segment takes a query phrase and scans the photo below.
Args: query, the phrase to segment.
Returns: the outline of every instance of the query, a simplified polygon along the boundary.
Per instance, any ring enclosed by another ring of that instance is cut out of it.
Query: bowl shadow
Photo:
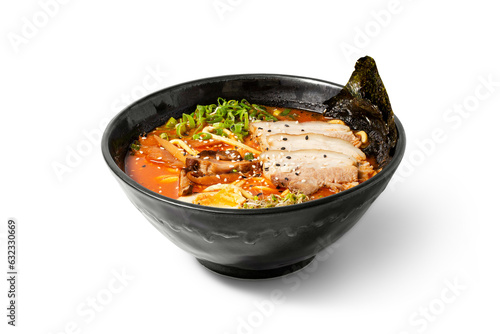
[[[429,233],[426,227],[418,223],[421,218],[417,212],[408,212],[408,208],[403,205],[412,200],[407,197],[394,197],[382,196],[372,206],[359,222],[338,241],[321,252],[317,256],[310,264],[300,270],[284,276],[270,279],[258,280],[237,279],[216,274],[201,266],[199,270],[209,279],[232,289],[243,290],[262,299],[268,298],[273,290],[280,290],[288,301],[316,303],[320,303],[333,300],[345,295],[353,296],[360,295],[361,291],[369,292],[382,284],[388,284],[387,280],[394,280],[408,271],[408,263],[418,256],[419,250],[427,240]]]

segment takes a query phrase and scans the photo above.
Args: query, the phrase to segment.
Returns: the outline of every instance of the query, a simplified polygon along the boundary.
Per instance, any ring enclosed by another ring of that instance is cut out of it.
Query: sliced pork
[[[301,192],[307,195],[314,193],[322,187],[334,184],[349,183],[358,181],[358,164],[357,160],[345,154],[322,150],[311,150],[299,150],[288,152],[270,150],[262,153],[260,159],[263,163],[263,174],[266,178],[270,179],[275,186],[286,187],[292,190]]]
[[[261,135],[258,139],[260,144],[261,150],[265,151],[270,150],[278,150],[287,152],[291,151],[315,148],[341,153],[352,157],[359,161],[367,159],[365,155],[360,149],[355,147],[349,142],[342,139],[330,137],[318,134],[302,134],[298,135],[282,134],[276,134],[274,135]]]
[[[348,126],[323,122],[307,122],[301,123],[286,121],[277,122],[255,122],[250,125],[250,130],[255,139],[259,142],[260,148],[263,152],[259,158],[263,164],[263,175],[272,181],[275,186],[286,187],[293,191],[298,191],[308,195],[312,194],[324,186],[341,191],[346,189],[366,180],[374,174],[373,168],[366,160],[366,155],[359,149],[360,139],[352,132]]]
[[[354,134],[348,126],[341,124],[333,124],[325,122],[315,121],[299,123],[292,121],[280,121],[276,122],[252,122],[250,125],[250,131],[255,139],[265,134],[265,136],[279,134],[301,135],[302,134],[320,134],[329,137],[341,139],[351,143],[356,147],[360,147],[361,143],[359,138]]]

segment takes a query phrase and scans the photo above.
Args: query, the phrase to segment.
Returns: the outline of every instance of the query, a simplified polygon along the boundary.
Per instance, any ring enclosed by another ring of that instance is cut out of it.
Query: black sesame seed
[[[287,124],[285,124],[285,127],[289,127],[289,125]]]
[[[297,172],[294,174],[297,176],[299,176],[299,173]]]
[[[141,166],[144,168],[147,166],[145,165]]]
[[[268,132],[271,132],[273,130],[269,129]]]
[[[328,157],[326,156],[328,155],[324,155],[324,158]]]
[[[291,159],[291,156],[286,156],[287,159]]]
[[[263,130],[263,128],[262,127],[258,127],[259,130]]]
[[[308,140],[309,139],[308,135],[306,135],[305,140]]]
[[[285,150],[286,148],[285,147],[281,147],[281,150]]]
[[[265,167],[264,169],[265,171],[269,171],[269,167]]]
[[[285,179],[287,182],[289,180],[286,176]]]
[[[300,130],[303,132],[306,130],[302,129]]]
[[[281,165],[277,163],[276,166],[279,167]]]
[[[283,141],[287,141],[287,138],[283,138]]]

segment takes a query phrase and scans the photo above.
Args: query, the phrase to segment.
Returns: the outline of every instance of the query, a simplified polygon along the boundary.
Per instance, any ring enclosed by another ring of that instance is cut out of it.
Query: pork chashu
[[[341,124],[333,124],[325,122],[315,121],[299,123],[292,121],[279,121],[275,122],[252,122],[250,125],[250,131],[256,140],[261,136],[266,136],[280,134],[298,135],[307,134],[319,134],[328,137],[341,139],[349,142],[356,147],[360,147],[361,143],[359,138],[354,134],[348,126]]]
[[[259,158],[263,164],[263,175],[272,181],[274,185],[284,187],[309,195],[324,187],[334,188],[341,190],[357,184],[360,179],[364,180],[373,170],[370,164],[367,168],[366,156],[359,148],[359,139],[347,126],[322,122],[307,122],[301,123],[281,122],[260,122],[252,123],[250,128],[254,136],[259,142],[263,152]]]
[[[291,190],[300,191],[307,195],[314,193],[322,187],[336,187],[337,184],[358,182],[358,162],[354,159],[344,154],[325,150],[312,150],[299,150],[285,153],[280,151],[266,151],[261,154],[260,159],[263,163],[263,174],[266,178],[270,179],[275,186],[286,187]]]

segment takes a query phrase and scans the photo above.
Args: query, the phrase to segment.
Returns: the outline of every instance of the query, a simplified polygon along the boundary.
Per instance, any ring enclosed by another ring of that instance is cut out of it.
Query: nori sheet
[[[344,121],[351,129],[359,131],[364,130],[368,135],[369,141],[369,145],[362,150],[368,155],[375,157],[379,168],[383,168],[389,161],[397,140],[397,130],[395,125],[394,116],[387,92],[378,72],[374,59],[368,56],[360,58],[356,63],[355,69],[345,87],[335,96],[324,103],[328,106],[323,115]]]

